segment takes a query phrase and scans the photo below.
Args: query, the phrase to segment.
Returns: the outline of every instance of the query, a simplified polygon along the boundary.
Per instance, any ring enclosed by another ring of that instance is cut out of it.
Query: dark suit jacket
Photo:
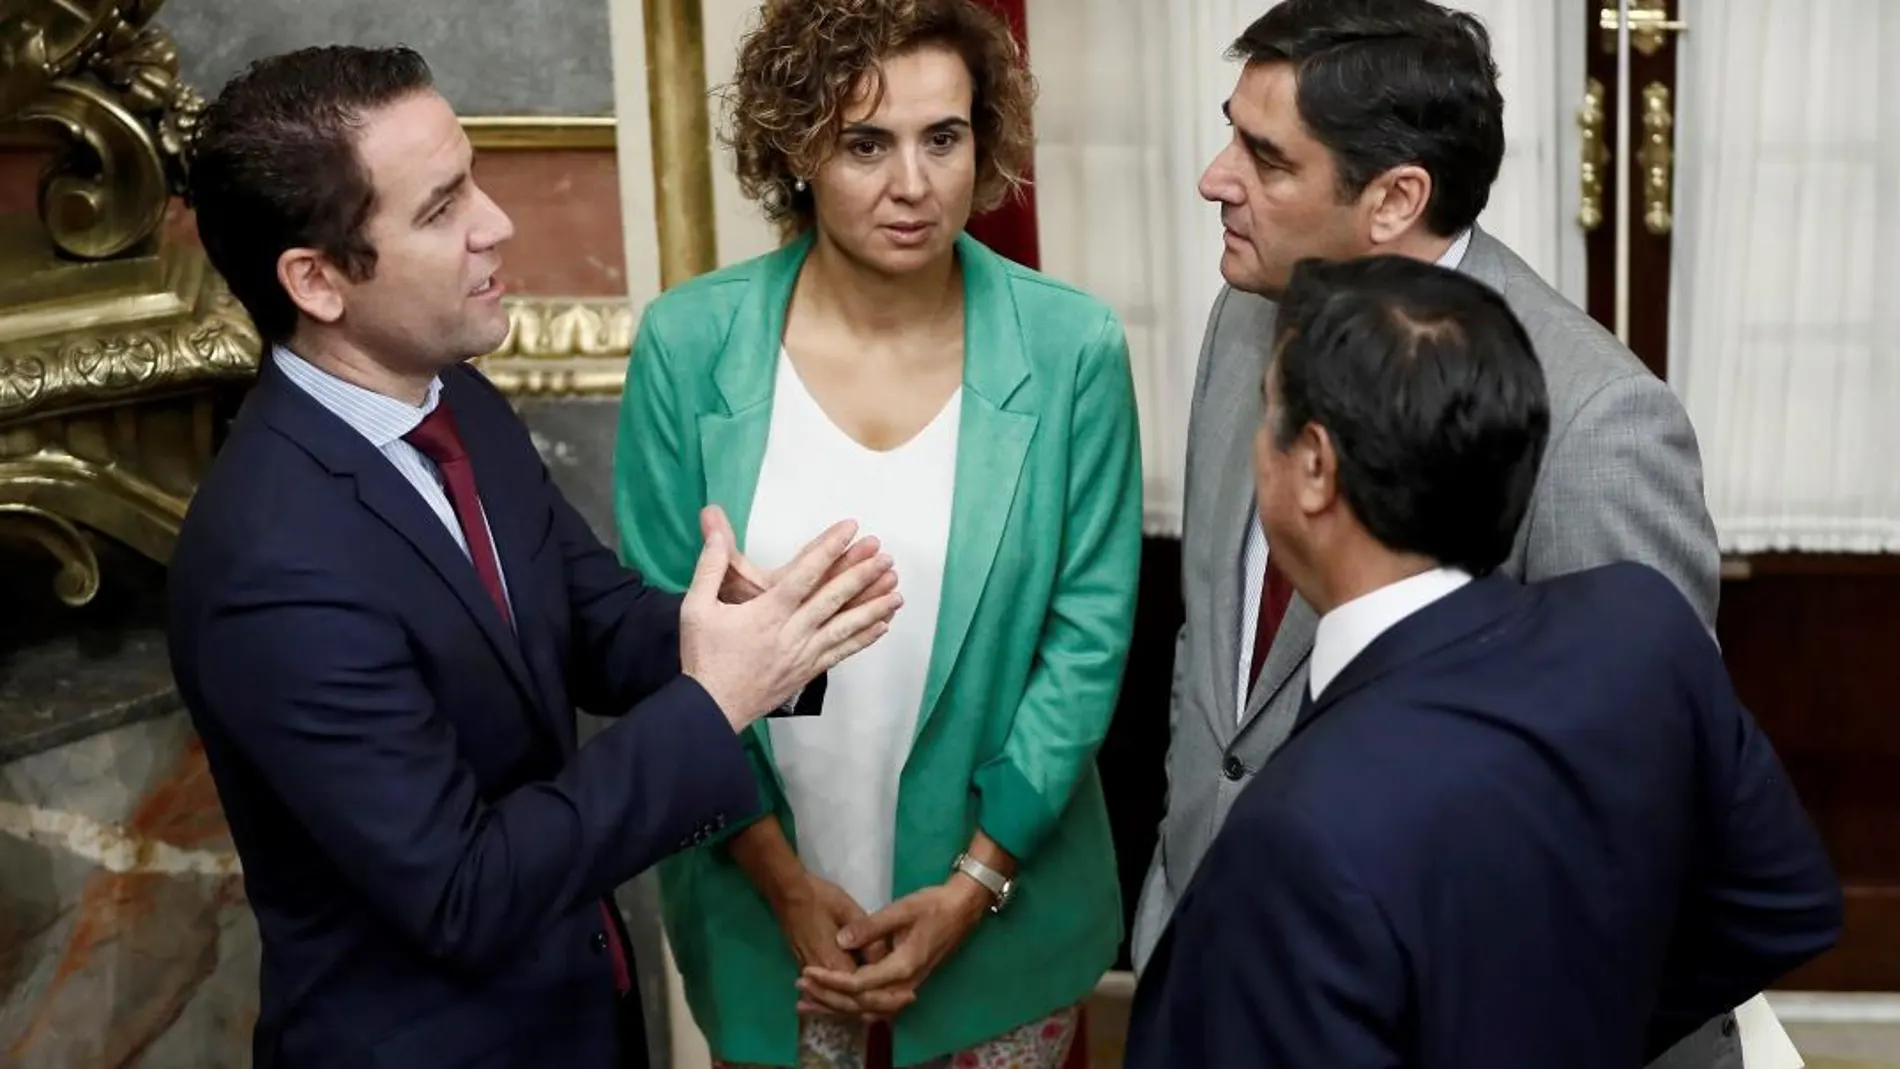
[[[262,935],[261,1004],[253,1045],[259,1069],[560,1066],[575,1069],[646,1063],[638,1031],[620,1042],[611,966],[598,900],[667,853],[696,843],[757,808],[756,790],[738,739],[708,693],[678,670],[679,598],[648,587],[604,548],[556,488],[509,403],[473,369],[445,372],[443,395],[465,438],[512,601],[517,628],[509,630],[447,528],[371,442],[274,369],[269,360],[192,504],[171,563],[169,632],[174,673],[208,757]],[[577,748],[574,708],[621,718]]]
[[[1719,653],[1692,609],[1661,574],[1635,564],[1609,566],[1525,587],[1503,576],[1478,580],[1393,626],[1347,665],[1240,799],[1193,882],[1137,993],[1127,1067],[1315,1069],[1634,1069],[1709,1018],[1743,1001],[1835,942],[1843,908],[1830,863],[1766,739],[1732,692]]]

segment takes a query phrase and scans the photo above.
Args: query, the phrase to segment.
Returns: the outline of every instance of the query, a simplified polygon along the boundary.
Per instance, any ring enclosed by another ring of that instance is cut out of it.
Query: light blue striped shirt
[[[398,472],[414,487],[449,532],[466,557],[470,550],[435,464],[403,438],[414,429],[440,404],[441,380],[431,380],[424,402],[418,407],[345,381],[315,366],[281,345],[272,348],[275,366],[316,401],[362,435],[388,459]],[[505,574],[503,578],[504,597],[508,595]]]

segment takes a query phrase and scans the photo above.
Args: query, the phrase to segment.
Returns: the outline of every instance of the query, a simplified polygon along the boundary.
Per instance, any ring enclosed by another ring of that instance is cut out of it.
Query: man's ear
[[[344,311],[345,299],[342,276],[319,251],[307,248],[291,248],[281,254],[277,263],[277,272],[280,283],[292,302],[303,314],[320,323],[331,324],[340,319]]]
[[[1364,193],[1371,205],[1369,236],[1375,245],[1385,245],[1397,240],[1420,225],[1428,209],[1434,188],[1430,173],[1416,164],[1405,164],[1393,168],[1374,180]]]
[[[1308,422],[1293,444],[1291,451],[1295,459],[1298,484],[1297,499],[1302,512],[1310,517],[1329,510],[1338,496],[1338,458],[1329,434],[1321,424]]]

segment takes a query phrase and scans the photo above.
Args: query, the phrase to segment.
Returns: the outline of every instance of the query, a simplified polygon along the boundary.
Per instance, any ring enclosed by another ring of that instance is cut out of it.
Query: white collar
[[[1310,660],[1309,690],[1315,700],[1352,660],[1389,628],[1470,582],[1472,575],[1456,567],[1441,566],[1367,593],[1325,614],[1319,621]]]
[[[1460,267],[1469,247],[1472,237],[1472,228],[1466,228],[1456,237],[1443,255],[1436,261],[1436,265],[1455,270]]]

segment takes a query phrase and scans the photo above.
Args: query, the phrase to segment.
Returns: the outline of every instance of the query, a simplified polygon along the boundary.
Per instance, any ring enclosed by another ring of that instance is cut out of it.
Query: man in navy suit
[[[172,560],[169,632],[175,676],[205,749],[243,868],[263,947],[254,1061],[262,1069],[641,1066],[647,1061],[629,950],[612,890],[669,852],[703,842],[756,809],[754,781],[736,733],[881,635],[898,602],[889,561],[840,523],[777,574],[761,576],[741,559],[722,516],[701,517],[708,544],[684,599],[648,587],[605,549],[559,492],[509,403],[465,360],[498,349],[508,331],[496,275],[511,223],[470,177],[471,147],[420,57],[409,51],[320,48],[263,61],[233,81],[207,112],[193,163],[191,190],[204,247],[269,344],[257,382],[195,497]],[[579,747],[575,708],[619,719]]]
[[[1262,1066],[1289,1069],[1632,1069],[1834,944],[1843,906],[1830,864],[1769,743],[1732,692],[1718,651],[1690,605],[1660,573],[1623,563],[1526,586],[1499,574],[1531,494],[1550,422],[1544,379],[1525,332],[1498,295],[1471,278],[1411,259],[1301,264],[1284,296],[1255,449],[1257,508],[1292,585],[1322,613],[1312,653],[1309,696],[1286,744],[1242,795],[1192,882],[1135,997],[1129,1068]]]

